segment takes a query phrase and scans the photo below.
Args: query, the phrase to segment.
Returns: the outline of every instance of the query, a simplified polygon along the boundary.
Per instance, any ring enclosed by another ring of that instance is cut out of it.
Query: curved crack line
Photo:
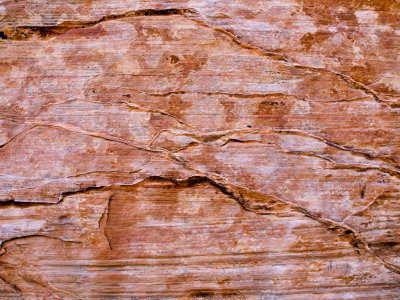
[[[359,210],[355,212],[350,214],[344,218],[342,222],[344,222],[349,218],[356,216],[368,210],[377,203],[378,203],[382,196],[383,196],[387,193],[386,192],[382,192],[377,196],[369,203],[365,206]]]
[[[201,144],[195,141],[192,141],[187,144],[175,149],[170,150],[170,152],[175,153],[182,151],[183,151],[190,148],[199,146]]]
[[[173,130],[169,129],[163,129],[156,134],[154,136],[147,145],[147,147],[151,148],[151,147],[158,139],[161,135],[162,134],[166,132],[176,136],[183,136],[193,138],[199,141],[199,138],[194,138],[195,137],[199,137],[203,135],[202,131],[197,134],[195,134],[187,132],[183,132],[177,133]],[[170,151],[177,151],[177,149],[174,149]],[[163,148],[160,149],[163,149],[167,151],[167,150]],[[184,147],[186,146],[185,144]],[[180,148],[182,148],[181,146]]]
[[[79,244],[83,243],[79,241],[74,241],[66,240],[56,237],[40,234],[31,234],[27,235],[15,237],[5,240],[0,243],[0,256],[7,254],[14,256],[6,250],[5,245],[8,243],[16,240],[32,238],[33,237],[39,237],[53,239],[61,241],[65,243],[72,243]],[[61,293],[69,296],[75,299],[83,300],[83,299],[68,291],[59,289],[53,286],[50,281],[47,280],[42,274],[38,276],[43,276],[38,283],[42,285],[45,285],[53,292]],[[7,284],[18,292],[21,292],[21,289],[16,285],[4,278],[0,274],[0,278]],[[39,273],[33,265],[25,261],[23,262],[27,263],[35,272]],[[6,263],[12,265],[12,264]]]
[[[29,127],[31,128],[25,129],[19,132],[12,137],[8,140],[2,144],[0,145],[0,149],[3,148],[13,141],[13,140],[26,133],[32,130],[38,126],[36,125],[32,125],[34,126]],[[1,116],[0,118],[2,118]]]
[[[68,243],[82,244],[82,242],[78,241],[69,240],[65,240],[61,238],[47,235],[41,234],[28,234],[30,235],[25,235],[11,238],[0,242],[0,251],[2,252],[0,255],[0,256],[7,252],[5,247],[7,243],[9,243],[13,241],[28,238],[37,237],[41,237],[58,240],[63,242]]]
[[[107,205],[105,205],[104,210],[98,222],[98,225],[99,229],[102,229],[104,237],[105,237],[107,242],[108,250],[112,251],[111,242],[111,240],[109,236],[108,235],[106,230],[109,218],[110,204],[112,199],[114,195],[113,194],[109,196],[107,200]],[[105,220],[104,222],[102,221]]]
[[[199,133],[200,133],[200,129],[199,131],[196,127],[189,124],[185,122],[176,116],[174,115],[158,109],[151,109],[142,107],[136,104],[132,103],[128,101],[120,100],[121,101],[117,101],[117,103],[123,103],[129,107],[136,110],[141,110],[152,113],[156,113],[173,118],[174,119],[179,123],[194,130]]]

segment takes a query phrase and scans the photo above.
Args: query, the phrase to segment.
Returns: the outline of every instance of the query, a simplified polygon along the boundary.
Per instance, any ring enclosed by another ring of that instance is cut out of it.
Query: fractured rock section
[[[119,0],[114,6],[101,1],[82,1],[79,5],[52,1],[42,10],[28,1],[21,3],[6,2],[0,6],[0,88],[0,234],[1,248],[0,259],[1,297],[105,298],[148,297],[223,297],[242,298],[262,296],[294,298],[398,297],[400,271],[399,248],[400,114],[398,96],[396,25],[397,4],[332,1],[294,1],[242,1],[201,4],[193,1],[135,1],[134,6]],[[366,45],[376,45],[374,38],[381,42],[373,54]]]

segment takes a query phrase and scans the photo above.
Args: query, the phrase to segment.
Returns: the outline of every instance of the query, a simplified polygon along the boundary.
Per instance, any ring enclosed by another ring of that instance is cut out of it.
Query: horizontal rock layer
[[[395,298],[400,297],[400,187],[400,59],[400,5],[398,1],[282,1],[97,1],[3,1],[0,7],[0,199],[0,298],[126,298],[145,297],[168,298],[222,298],[346,299]]]

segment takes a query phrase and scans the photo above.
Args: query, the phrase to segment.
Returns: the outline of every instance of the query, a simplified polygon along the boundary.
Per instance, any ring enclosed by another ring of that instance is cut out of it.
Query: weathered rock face
[[[400,1],[380,1],[283,0],[275,1],[45,1],[2,1],[0,8],[0,243],[0,297],[84,298],[187,297],[293,299],[392,299],[400,296]]]

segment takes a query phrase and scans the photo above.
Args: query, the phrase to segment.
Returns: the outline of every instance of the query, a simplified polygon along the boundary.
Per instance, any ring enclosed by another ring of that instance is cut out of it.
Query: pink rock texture
[[[0,2],[0,298],[45,299],[219,298],[248,299],[396,299],[400,296],[400,1],[379,0],[169,1],[41,0]]]

